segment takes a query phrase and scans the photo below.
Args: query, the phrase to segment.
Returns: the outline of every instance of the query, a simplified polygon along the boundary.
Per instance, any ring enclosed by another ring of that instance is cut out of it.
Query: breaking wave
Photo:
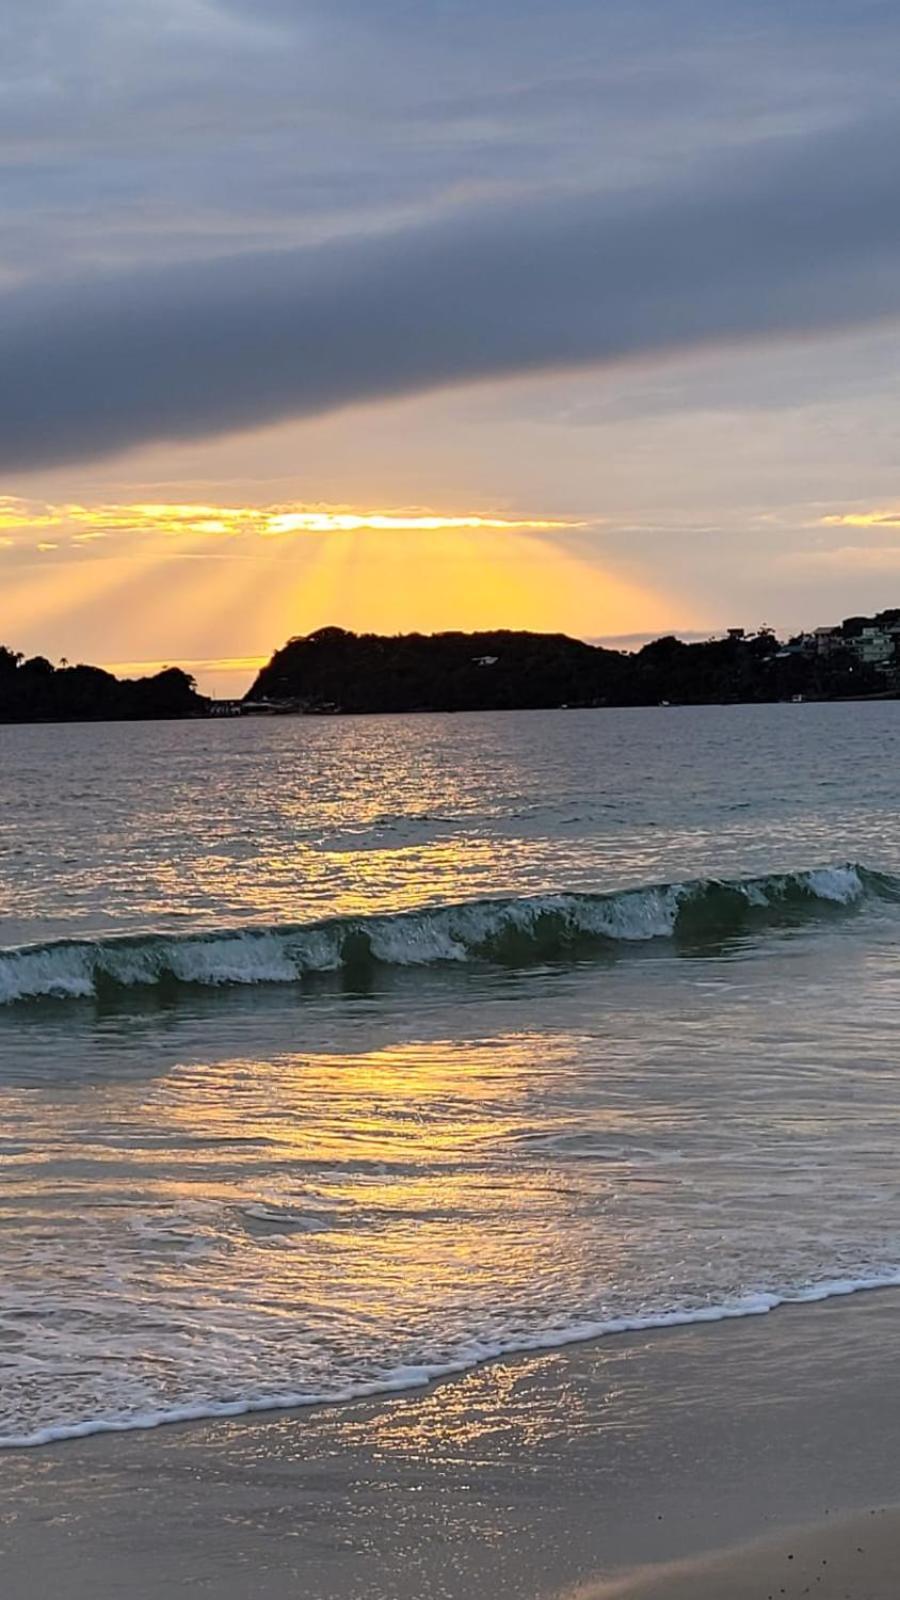
[[[106,989],[187,985],[214,986],[298,983],[316,974],[362,972],[379,965],[405,967],[451,963],[518,964],[581,957],[634,942],[671,938],[691,943],[733,936],[750,929],[795,924],[873,899],[900,900],[900,880],[850,864],[736,880],[705,879],[597,894],[569,893],[468,902],[414,911],[332,919],[306,924],[212,930],[183,935],[141,934],[94,940],[72,939],[0,949],[0,1005],[39,999],[94,998]]]

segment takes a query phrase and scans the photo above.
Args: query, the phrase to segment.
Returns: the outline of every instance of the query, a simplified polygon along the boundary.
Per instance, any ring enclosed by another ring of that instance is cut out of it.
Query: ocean
[[[900,1279],[900,703],[0,727],[0,1446],[13,1447],[175,1420],[398,1391],[496,1356],[619,1331],[744,1316]]]

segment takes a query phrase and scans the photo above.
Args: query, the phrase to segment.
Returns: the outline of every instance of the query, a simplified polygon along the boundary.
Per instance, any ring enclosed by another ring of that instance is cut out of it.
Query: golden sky
[[[756,386],[794,383],[808,356],[792,349],[687,358],[660,368],[534,380],[387,404],[217,440],[159,446],[106,461],[20,475],[0,487],[0,639],[25,652],[141,670],[163,663],[186,664],[209,692],[238,693],[286,638],[329,624],[391,632],[451,628],[527,627],[632,644],[664,631],[705,634],[731,625],[815,626],[887,602],[883,583],[900,575],[897,526],[876,418],[885,383],[859,415],[849,448],[823,453],[822,430],[849,427],[837,378],[852,364],[871,372],[877,357],[869,341],[857,341],[819,358],[815,404],[782,417],[776,430],[743,405],[721,405],[723,385],[744,396]]]
[[[377,405],[226,438],[159,445],[111,459],[19,475],[0,484],[0,640],[28,653],[142,670],[167,661],[187,665],[209,691],[242,692],[263,660],[290,637],[328,624],[379,631],[521,626],[631,644],[670,630],[703,635],[728,626],[812,627],[891,602],[900,570],[892,470],[882,443],[894,369],[884,370],[884,346],[859,337],[815,355],[815,400],[773,418],[747,399],[809,381],[810,353],[793,347],[683,358],[667,365],[505,384]],[[844,400],[847,370],[864,371],[873,391],[850,420]],[[837,429],[842,448],[824,448]]]
[[[199,502],[59,502],[7,497],[0,501],[0,541],[9,560],[4,588],[5,625],[10,637],[38,650],[41,640],[57,639],[67,659],[79,658],[87,641],[105,663],[138,671],[163,660],[187,663],[212,688],[236,688],[285,638],[329,623],[384,632],[502,627],[559,630],[585,637],[665,627],[671,617],[666,601],[649,587],[586,558],[564,542],[582,531],[577,521],[538,515],[521,517],[488,510],[305,505],[288,502],[253,506]]]
[[[99,462],[68,464],[0,481],[0,640],[25,652],[143,670],[159,663],[184,663],[211,692],[242,692],[259,664],[289,637],[327,624],[386,631],[523,627],[636,644],[662,631],[705,634],[733,625],[815,626],[891,602],[900,570],[892,462],[886,425],[895,371],[884,336],[844,340],[815,356],[814,397],[772,420],[757,397],[809,383],[810,352],[792,346],[679,358],[664,365],[506,383],[378,405],[213,440],[160,445]],[[871,391],[850,416],[844,394],[848,370],[864,372]]]

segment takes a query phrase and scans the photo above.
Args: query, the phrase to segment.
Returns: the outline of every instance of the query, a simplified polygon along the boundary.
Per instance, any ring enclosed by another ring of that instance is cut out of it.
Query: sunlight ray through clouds
[[[416,508],[382,511],[281,504],[256,508],[145,500],[92,505],[0,500],[6,632],[17,647],[38,650],[50,622],[68,656],[107,661],[216,661],[264,658],[288,638],[328,624],[387,633],[507,628],[563,632],[590,637],[669,627],[674,600],[627,571],[619,571],[589,535],[598,523]],[[587,530],[576,551],[570,536]]]

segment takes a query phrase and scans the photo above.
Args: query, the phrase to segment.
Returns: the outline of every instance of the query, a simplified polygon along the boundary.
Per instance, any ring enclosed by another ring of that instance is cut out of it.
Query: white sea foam
[[[829,1279],[777,1292],[758,1292],[715,1304],[692,1305],[592,1321],[587,1320],[484,1342],[473,1341],[456,1359],[415,1363],[394,1368],[375,1377],[312,1392],[293,1390],[219,1400],[212,1398],[156,1409],[119,1414],[112,1413],[53,1423],[30,1432],[0,1434],[0,1449],[28,1448],[101,1434],[146,1430],[181,1422],[222,1419],[252,1414],[352,1402],[375,1397],[387,1397],[463,1373],[489,1361],[536,1352],[555,1350],[601,1338],[722,1322],[764,1315],[785,1306],[811,1304],[856,1294],[900,1286],[900,1267],[867,1276]]]
[[[92,941],[72,940],[0,950],[0,1005],[36,998],[73,999],[91,997],[105,984],[126,988],[171,983],[217,986],[295,983],[308,974],[325,973],[366,961],[404,967],[473,961],[513,961],[559,957],[591,940],[623,945],[674,936],[685,926],[695,930],[739,928],[746,913],[759,919],[810,916],[830,906],[845,907],[884,890],[887,881],[850,864],[734,881],[702,880],[626,890],[608,894],[559,894],[476,902],[297,926],[217,930],[181,936],[151,935]]]

